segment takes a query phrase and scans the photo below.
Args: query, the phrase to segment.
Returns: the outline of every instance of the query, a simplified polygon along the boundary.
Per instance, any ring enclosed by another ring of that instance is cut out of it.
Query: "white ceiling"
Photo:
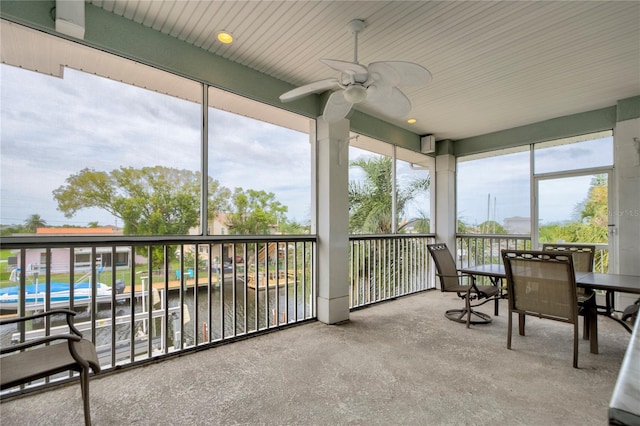
[[[418,118],[418,124],[394,123],[420,134],[434,133],[438,139],[458,139],[614,105],[617,100],[640,94],[640,1],[522,1],[510,2],[464,1],[189,1],[90,0],[92,4],[294,85],[299,85],[334,76],[334,72],[318,61],[320,57],[353,61],[353,38],[345,26],[353,19],[364,19],[367,26],[359,37],[358,61],[364,64],[382,60],[404,60],[416,62],[428,68],[434,76],[432,83],[424,87],[403,89],[413,103],[412,117]],[[216,33],[223,29],[232,32],[236,40],[230,47],[215,41]]]
[[[387,120],[420,134],[435,134],[438,139],[459,139],[614,105],[617,100],[640,95],[640,1],[520,1],[510,2],[464,1],[202,1],[89,0],[94,5],[294,85],[301,85],[336,75],[333,71],[318,61],[321,57],[353,61],[353,38],[345,26],[353,19],[363,19],[367,26],[359,37],[358,60],[364,64],[384,60],[405,60],[419,63],[431,71],[434,80],[427,86],[402,88],[413,102],[411,116],[417,118],[418,124]],[[231,45],[223,45],[215,39],[217,32],[224,29],[233,33],[236,41]]]

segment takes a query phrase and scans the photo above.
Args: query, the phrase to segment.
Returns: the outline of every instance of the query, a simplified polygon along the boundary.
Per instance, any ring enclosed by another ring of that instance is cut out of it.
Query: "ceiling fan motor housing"
[[[354,60],[350,62],[342,60],[328,59],[320,59],[320,61],[335,71],[341,72],[339,78],[329,78],[298,87],[285,93],[280,96],[281,101],[288,102],[313,93],[320,93],[327,90],[333,90],[324,107],[323,117],[328,122],[336,122],[346,117],[354,105],[366,103],[366,111],[380,114],[395,118],[403,117],[410,112],[412,104],[408,97],[397,86],[425,84],[431,80],[431,75],[427,69],[417,64],[404,61],[379,61],[370,63],[368,67],[358,63],[357,52],[358,33],[365,28],[365,21],[356,19],[349,22],[348,29],[354,36]]]
[[[362,102],[366,100],[367,96],[367,89],[363,86],[359,84],[353,84],[346,88],[344,92],[344,98],[348,101],[353,104],[357,104]]]

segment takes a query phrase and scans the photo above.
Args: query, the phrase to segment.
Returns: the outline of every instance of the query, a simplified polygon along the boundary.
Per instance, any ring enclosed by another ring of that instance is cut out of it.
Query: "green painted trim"
[[[28,1],[0,0],[0,17],[37,29],[49,32],[54,31],[55,27],[54,21],[51,17],[51,10],[55,5],[55,0],[49,0],[45,1],[39,0]]]
[[[49,13],[55,1],[1,1],[0,16],[17,23],[148,65],[255,100],[311,117],[318,116],[319,104],[318,96],[310,96],[288,104],[280,103],[279,95],[295,87],[287,83],[215,55],[175,38],[116,15],[90,4],[85,4],[85,34],[84,41],[65,36],[55,31],[55,24]]]
[[[84,40],[77,40],[56,33],[50,11],[55,4],[55,0],[38,0],[26,1],[0,0],[0,16],[14,22],[87,45],[252,99],[312,118],[320,116],[327,95],[311,95],[290,103],[282,104],[279,100],[279,95],[295,87],[287,83],[215,55],[170,36],[108,12],[94,5],[86,4],[86,31]],[[604,130],[613,129],[616,122],[640,117],[640,96],[620,100],[617,106],[553,119],[537,123],[454,141],[438,141],[436,148],[438,154],[445,153],[461,156]],[[355,132],[420,153],[420,136],[414,133],[355,110],[350,117],[351,129]]]
[[[401,147],[418,152],[420,152],[420,136],[416,134],[388,123],[384,121],[365,114],[359,111],[355,110],[351,113],[350,119],[351,131],[361,134]]]
[[[640,96],[636,96],[629,98],[623,99],[618,101],[617,106],[617,122],[625,121],[632,119],[640,118]]]
[[[616,106],[601,109],[552,119],[540,122],[496,132],[455,141],[454,152],[456,156],[460,156],[474,154],[557,139],[595,132],[613,129],[616,123]]]
[[[444,140],[438,141],[436,141],[436,155],[446,155],[448,154],[453,155],[455,151],[455,145],[453,141],[448,139]]]

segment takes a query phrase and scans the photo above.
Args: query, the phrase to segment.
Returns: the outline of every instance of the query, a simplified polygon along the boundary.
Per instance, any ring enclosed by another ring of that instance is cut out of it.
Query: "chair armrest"
[[[71,334],[59,334],[57,335],[48,336],[36,339],[21,343],[0,348],[0,354],[4,354],[23,350],[31,347],[38,346],[43,344],[52,342],[58,340],[65,340],[69,342],[77,342],[83,339],[79,336]]]
[[[435,275],[439,277],[445,277],[458,278],[469,277],[475,284],[475,277],[474,275],[462,272],[459,273],[454,275],[442,274],[436,272]]]
[[[53,315],[60,314],[67,314],[67,320],[71,316],[75,316],[76,312],[66,309],[55,309],[57,310],[52,310],[31,315],[22,317],[17,317],[5,319],[0,320],[0,325],[4,325],[13,323],[24,322],[30,320]]]
[[[15,323],[25,322],[29,320],[56,315],[66,315],[66,319],[67,325],[72,333],[82,338],[82,333],[74,326],[73,322],[73,318],[76,314],[76,312],[72,310],[66,309],[56,309],[31,315],[22,317],[17,317],[6,319],[0,320],[0,326],[3,325]]]

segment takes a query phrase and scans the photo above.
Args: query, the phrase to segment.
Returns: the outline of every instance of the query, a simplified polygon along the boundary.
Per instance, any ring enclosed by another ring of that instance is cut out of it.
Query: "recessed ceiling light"
[[[229,44],[233,42],[233,37],[231,33],[224,31],[222,31],[217,34],[217,39],[221,42],[225,44]]]
[[[414,118],[411,118],[407,120],[407,123],[412,124],[416,123],[418,121]]]

